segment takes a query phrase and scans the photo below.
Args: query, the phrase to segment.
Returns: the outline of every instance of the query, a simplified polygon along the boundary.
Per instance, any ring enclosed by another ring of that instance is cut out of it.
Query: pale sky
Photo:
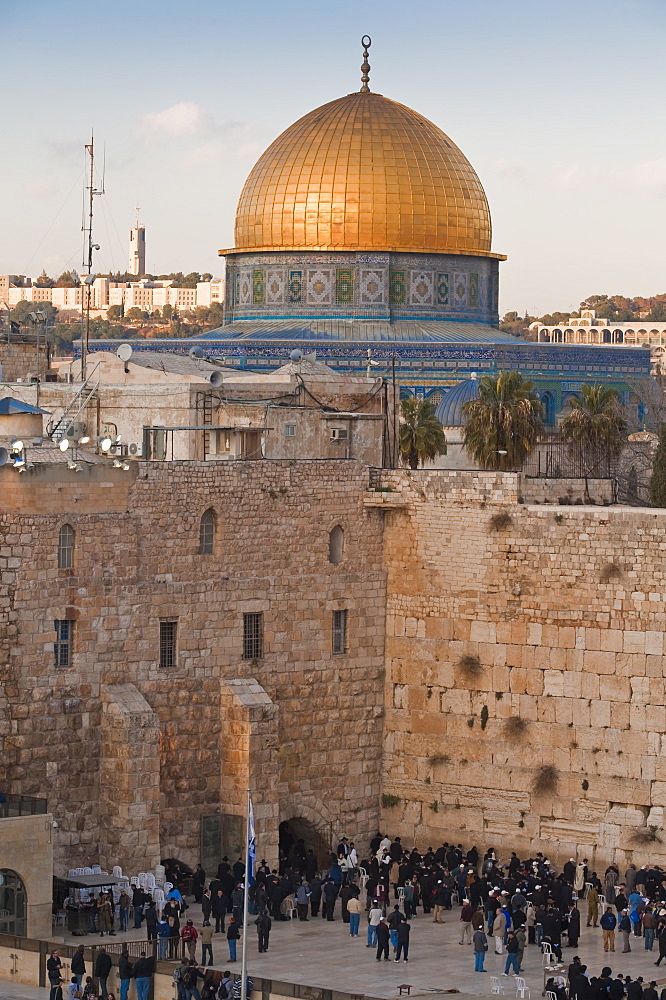
[[[106,195],[96,200],[96,270],[126,269],[128,231],[138,203],[147,232],[147,268],[153,272],[221,271],[217,249],[233,245],[233,217],[243,180],[262,151],[286,127],[309,110],[360,87],[361,34],[371,34],[371,88],[422,113],[445,131],[471,160],[488,194],[493,222],[493,250],[509,255],[501,270],[500,310],[541,312],[574,307],[589,293],[647,295],[665,292],[666,152],[664,64],[666,5],[663,0],[369,0],[296,0],[239,2],[227,0],[0,0],[2,35],[0,80],[4,112],[0,143],[0,273],[36,274],[81,266],[81,217],[83,149],[93,127],[100,161],[106,144]]]

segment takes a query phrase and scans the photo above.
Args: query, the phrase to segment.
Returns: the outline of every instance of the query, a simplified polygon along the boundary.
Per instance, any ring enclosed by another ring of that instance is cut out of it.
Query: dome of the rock
[[[286,129],[266,150],[249,175],[239,198],[235,226],[235,249],[255,251],[318,250],[375,250],[491,256],[491,221],[488,203],[480,180],[461,150],[434,124],[415,111],[375,93],[362,91],[342,97],[314,110]]]

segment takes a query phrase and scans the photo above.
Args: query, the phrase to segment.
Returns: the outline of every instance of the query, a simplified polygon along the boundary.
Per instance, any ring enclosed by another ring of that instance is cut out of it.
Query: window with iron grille
[[[72,526],[68,524],[64,524],[60,529],[58,541],[58,568],[69,569],[73,567],[74,533]]]
[[[176,666],[177,642],[177,619],[164,619],[160,621],[159,664],[160,668],[168,668]]]
[[[214,550],[215,532],[215,514],[212,509],[208,509],[203,514],[200,521],[199,542],[199,554],[213,554]]]
[[[263,613],[245,613],[243,617],[243,659],[260,659],[263,655]]]
[[[73,620],[55,620],[54,625],[56,636],[56,640],[54,644],[54,658],[56,667],[68,667],[72,665],[73,640],[73,632],[74,624]]]
[[[341,654],[347,652],[347,609],[341,610],[333,611],[332,628],[332,652],[335,654]]]

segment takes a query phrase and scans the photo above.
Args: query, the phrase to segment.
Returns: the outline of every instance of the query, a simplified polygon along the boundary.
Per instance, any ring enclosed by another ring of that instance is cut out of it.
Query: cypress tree
[[[659,434],[659,442],[653,458],[653,469],[649,486],[649,496],[651,505],[655,507],[666,507],[666,424],[661,423]]]

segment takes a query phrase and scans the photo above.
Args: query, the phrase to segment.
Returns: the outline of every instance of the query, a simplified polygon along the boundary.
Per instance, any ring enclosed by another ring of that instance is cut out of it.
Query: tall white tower
[[[139,223],[139,208],[137,205],[136,212],[136,224],[130,231],[129,254],[129,263],[128,272],[137,276],[143,276],[146,274],[145,241],[145,227]]]

